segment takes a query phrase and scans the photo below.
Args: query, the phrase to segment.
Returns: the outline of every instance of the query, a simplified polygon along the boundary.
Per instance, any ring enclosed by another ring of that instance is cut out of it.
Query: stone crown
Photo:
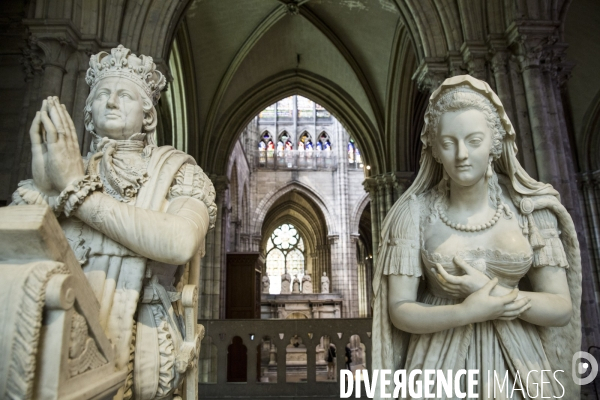
[[[111,49],[111,55],[104,51],[98,53],[91,56],[88,69],[86,75],[86,81],[92,89],[101,79],[112,76],[128,79],[139,85],[156,105],[160,96],[160,91],[165,87],[166,81],[164,76],[160,71],[156,70],[156,66],[151,57],[142,55],[139,57],[131,53],[131,49],[125,48],[122,44],[115,48]]]

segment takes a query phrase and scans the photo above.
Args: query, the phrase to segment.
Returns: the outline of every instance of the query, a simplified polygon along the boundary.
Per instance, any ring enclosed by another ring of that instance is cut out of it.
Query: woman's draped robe
[[[459,369],[480,369],[480,398],[487,398],[487,370],[496,370],[503,380],[505,371],[509,372],[511,386],[517,371],[525,387],[528,371],[536,369],[564,370],[556,375],[565,389],[565,398],[577,398],[579,394],[570,377],[570,364],[573,353],[578,351],[581,340],[580,317],[581,276],[578,243],[572,220],[565,209],[554,196],[539,196],[532,214],[536,227],[543,238],[544,246],[534,250],[531,255],[507,255],[483,250],[464,253],[467,261],[482,259],[492,264],[487,273],[489,277],[498,276],[501,282],[514,286],[530,267],[556,266],[566,268],[573,305],[573,314],[570,324],[565,327],[555,328],[538,327],[521,320],[505,321],[498,320],[464,326],[425,335],[410,335],[392,326],[388,311],[388,275],[405,275],[425,278],[429,286],[420,292],[418,301],[429,304],[454,304],[459,301],[445,298],[429,270],[433,262],[440,262],[446,267],[450,267],[451,260],[424,251],[421,230],[429,211],[431,191],[406,200],[405,204],[395,204],[384,223],[374,280],[373,345],[372,369],[407,369],[407,376],[411,369],[451,369],[455,372]],[[550,375],[553,384],[545,384],[545,397],[551,389],[559,397],[563,390]],[[540,374],[530,378],[530,393],[534,396],[536,388],[532,383],[540,383]],[[511,193],[514,203],[524,198]],[[379,388],[375,396],[379,399]],[[517,397],[522,392],[514,392]]]

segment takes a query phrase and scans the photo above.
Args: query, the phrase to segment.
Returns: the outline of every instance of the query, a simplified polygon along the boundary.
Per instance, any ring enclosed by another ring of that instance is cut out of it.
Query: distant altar
[[[261,296],[261,319],[316,319],[341,318],[342,300],[341,294],[333,293],[289,294],[267,294],[263,293]]]

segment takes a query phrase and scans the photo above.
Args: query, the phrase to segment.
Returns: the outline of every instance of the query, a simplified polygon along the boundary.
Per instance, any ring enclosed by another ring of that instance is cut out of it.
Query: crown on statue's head
[[[131,53],[131,49],[125,48],[122,44],[115,48],[111,49],[111,55],[104,51],[91,56],[89,63],[90,67],[87,71],[86,76],[86,81],[92,89],[101,79],[108,77],[118,77],[128,79],[139,85],[156,105],[160,96],[160,91],[165,87],[166,81],[164,76],[160,71],[156,70],[156,66],[151,57],[142,55],[139,57]]]

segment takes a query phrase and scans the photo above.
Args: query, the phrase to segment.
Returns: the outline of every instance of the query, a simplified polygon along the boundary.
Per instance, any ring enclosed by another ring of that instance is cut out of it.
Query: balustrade
[[[205,328],[205,337],[202,343],[202,353],[199,361],[200,377],[199,392],[201,398],[239,397],[258,398],[292,396],[313,396],[338,398],[340,387],[339,379],[341,370],[346,368],[346,345],[353,359],[351,370],[370,368],[372,319],[350,319],[256,320],[198,320]],[[335,378],[327,379],[326,353],[330,342],[336,347]],[[245,362],[245,381],[241,381],[236,375],[243,366],[232,364]],[[242,350],[244,357],[237,357],[231,353],[239,350],[240,343],[246,348]]]

